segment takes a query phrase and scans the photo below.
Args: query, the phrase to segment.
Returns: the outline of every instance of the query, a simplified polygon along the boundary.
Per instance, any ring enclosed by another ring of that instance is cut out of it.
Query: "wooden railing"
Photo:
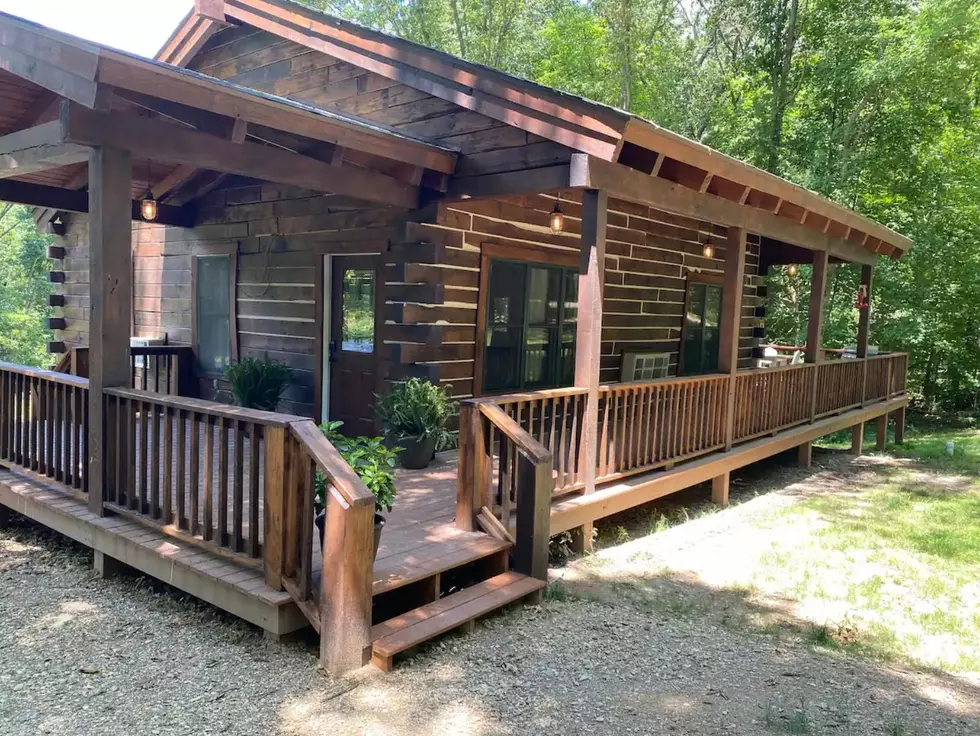
[[[285,427],[297,417],[130,389],[105,389],[105,500],[108,508],[163,528],[168,532],[226,555],[233,555],[239,563],[261,567],[263,544],[262,510],[265,490],[262,468],[266,433],[270,427]]]
[[[583,474],[580,466],[586,389],[564,388],[487,398],[487,402],[495,404],[520,427],[551,453],[553,461],[554,489],[556,495],[577,490],[583,487]],[[489,440],[490,444],[497,444],[499,429],[491,424]],[[509,507],[505,506],[503,512],[506,516]]]
[[[187,345],[162,345],[158,346],[135,346],[130,348],[131,374],[131,388],[178,396],[193,397],[199,395],[194,368],[194,352],[192,347]],[[72,347],[57,363],[54,370],[88,378],[89,354],[87,347]]]
[[[694,457],[724,447],[728,377],[721,375],[705,376],[599,386],[599,432],[597,480],[607,480],[645,471]]]
[[[747,371],[736,373],[733,428],[733,442],[739,442],[775,432],[810,420],[813,391],[813,382],[817,373],[817,366],[810,364]]]
[[[457,525],[472,529],[479,514],[487,514],[500,521],[505,534],[515,528],[514,570],[547,581],[548,548],[550,521],[550,505],[555,482],[552,452],[511,416],[494,400],[470,400],[463,403],[460,411],[461,441],[459,451],[457,506]]]
[[[844,359],[837,361],[820,363],[817,374],[816,417],[821,417],[860,406],[862,402],[862,384],[865,361],[857,359]]]
[[[865,403],[884,400],[904,390],[908,359],[907,354],[886,354],[882,355],[872,356],[867,359],[867,369],[865,381],[864,398]]]
[[[289,422],[288,427],[268,430],[266,476],[268,492],[267,535],[281,539],[281,555],[271,554],[266,557],[266,580],[274,585],[279,581],[299,605],[321,636],[321,663],[330,674],[339,674],[362,666],[369,658],[371,640],[375,497],[311,420],[298,419]],[[318,483],[323,487],[324,515],[324,535],[321,554],[314,521],[314,495]]]
[[[73,494],[87,494],[88,418],[88,381],[57,372],[29,368],[0,362],[0,459],[6,464],[57,483]]]

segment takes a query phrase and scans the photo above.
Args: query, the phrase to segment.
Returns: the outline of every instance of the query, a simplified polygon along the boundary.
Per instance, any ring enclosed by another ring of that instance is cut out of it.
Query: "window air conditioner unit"
[[[667,377],[669,368],[669,353],[625,353],[623,357],[620,380],[623,382],[646,381]]]

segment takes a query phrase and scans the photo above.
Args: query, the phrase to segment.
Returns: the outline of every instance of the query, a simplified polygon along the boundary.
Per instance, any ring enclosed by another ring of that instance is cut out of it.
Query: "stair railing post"
[[[515,447],[518,456],[517,469],[517,517],[516,540],[514,555],[514,569],[518,572],[544,581],[548,580],[548,555],[550,535],[550,522],[552,483],[552,459],[550,455],[536,463]]]
[[[264,431],[264,469],[265,473],[264,494],[264,536],[262,552],[264,572],[266,584],[275,590],[283,590],[282,581],[284,553],[284,509],[285,505],[287,468],[286,453],[286,431],[285,427],[265,426]]]

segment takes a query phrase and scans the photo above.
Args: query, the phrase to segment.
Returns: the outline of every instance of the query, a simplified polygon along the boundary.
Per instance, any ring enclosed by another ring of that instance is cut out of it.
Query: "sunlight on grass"
[[[974,477],[948,476],[927,471],[901,469],[866,492],[813,497],[760,522],[760,528],[791,528],[797,533],[776,541],[755,574],[755,583],[769,591],[792,596],[818,630],[808,638],[814,645],[844,648],[890,659],[902,659],[952,671],[980,671],[980,480]]]

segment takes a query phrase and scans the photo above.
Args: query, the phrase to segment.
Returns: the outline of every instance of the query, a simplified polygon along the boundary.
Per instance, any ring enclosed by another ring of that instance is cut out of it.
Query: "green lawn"
[[[779,541],[760,560],[753,583],[771,592],[779,592],[795,600],[813,625],[808,634],[815,644],[858,650],[877,656],[908,661],[950,671],[980,673],[980,430],[966,429],[949,430],[933,427],[910,432],[903,448],[889,446],[889,454],[922,462],[885,465],[868,484],[843,492],[811,497],[760,522],[760,531],[780,529]],[[953,439],[956,449],[952,458],[945,453],[945,442]]]

